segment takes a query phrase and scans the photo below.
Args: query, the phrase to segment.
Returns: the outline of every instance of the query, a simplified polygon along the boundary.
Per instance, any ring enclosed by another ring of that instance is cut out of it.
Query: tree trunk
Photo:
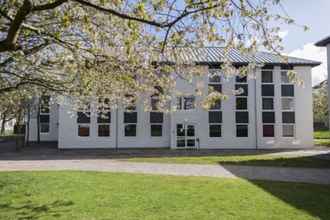
[[[3,113],[2,118],[1,125],[1,129],[0,132],[2,136],[5,132],[5,128],[6,118],[6,113]]]

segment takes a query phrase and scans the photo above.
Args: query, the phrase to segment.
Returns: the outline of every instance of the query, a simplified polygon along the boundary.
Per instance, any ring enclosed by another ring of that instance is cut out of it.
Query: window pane
[[[286,96],[293,97],[294,95],[294,85],[281,85],[281,94],[282,96]]]
[[[262,85],[262,96],[274,96],[274,85]]]
[[[195,97],[191,96],[192,97],[184,97],[184,108],[185,110],[194,109],[195,101]]]
[[[221,125],[209,125],[209,137],[221,137]]]
[[[188,139],[187,142],[187,147],[195,147],[195,139]]]
[[[263,123],[275,123],[275,113],[273,112],[263,112],[262,115],[262,119]]]
[[[40,115],[40,123],[49,123],[50,118],[49,114],[47,115]]]
[[[43,133],[48,133],[49,131],[49,123],[41,123],[40,126],[40,132]]]
[[[242,92],[236,95],[239,96],[248,96],[248,85],[246,84],[242,84],[244,85],[235,85],[235,90],[237,91],[242,90]]]
[[[78,136],[85,137],[89,136],[89,125],[79,125],[78,128]]]
[[[161,137],[162,135],[162,125],[151,125],[151,136],[154,137]]]
[[[236,136],[239,137],[248,137],[248,125],[237,125],[236,128]]]
[[[216,85],[209,85],[209,93],[213,92],[217,92],[221,93],[222,91],[222,86],[218,84]]]
[[[236,123],[249,123],[249,116],[248,112],[236,112]]]
[[[294,125],[283,125],[282,127],[283,137],[294,137]]]
[[[192,125],[188,125],[187,128],[187,136],[192,137],[196,136],[195,135],[195,127]]]
[[[185,147],[185,139],[178,139],[177,142],[177,147]]]
[[[273,110],[274,108],[273,98],[263,98],[262,101],[262,105],[264,110]]]
[[[179,110],[183,109],[182,108],[182,98],[184,97],[177,97],[177,102],[176,100],[177,107],[175,107]]]
[[[185,136],[185,129],[184,129],[182,124],[177,124],[177,136]]]
[[[161,112],[150,112],[150,123],[163,123],[163,113]]]
[[[151,100],[151,109],[155,111],[160,109],[158,107],[159,103],[159,99],[156,97],[152,97]]]
[[[241,83],[247,82],[247,76],[236,76],[236,82]]]
[[[49,113],[49,108],[50,96],[42,96],[40,100],[40,113]]]
[[[282,123],[295,123],[295,113],[293,112],[282,112]]]
[[[274,125],[263,125],[263,137],[274,137]]]
[[[281,82],[284,83],[290,83],[289,76],[288,78],[287,71],[281,71]]]
[[[129,125],[125,125],[125,136],[136,136],[136,124],[127,124]]]
[[[283,98],[281,99],[282,105],[282,110],[294,110],[294,99],[292,98]]]
[[[218,111],[214,112],[209,112],[209,123],[222,123],[222,112]]]
[[[221,100],[219,100],[215,101],[211,106],[210,109],[213,110],[220,110],[221,108]]]
[[[110,136],[110,125],[98,125],[98,136],[101,137],[106,137]]]
[[[209,76],[209,82],[218,83],[222,82],[221,81],[221,77],[219,75],[210,73]]]
[[[124,112],[124,123],[137,123],[137,112]]]
[[[100,113],[102,112],[98,113],[97,123],[111,123],[111,112],[103,113],[104,112]]]
[[[77,112],[77,123],[90,123],[90,113],[89,113],[85,112],[87,113],[81,112]]]
[[[273,73],[274,72],[265,70],[263,71],[262,72],[262,83],[272,83],[273,81]]]
[[[243,110],[248,108],[247,103],[247,98],[236,98],[236,109],[243,109]]]

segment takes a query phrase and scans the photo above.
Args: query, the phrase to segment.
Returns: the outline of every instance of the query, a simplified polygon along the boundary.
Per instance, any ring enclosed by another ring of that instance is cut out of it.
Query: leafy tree
[[[328,96],[327,87],[325,83],[323,83],[322,86],[321,86],[313,91],[313,104],[314,118],[314,122],[318,122],[325,123],[327,126],[328,124]]]
[[[193,77],[198,78],[205,73],[206,69],[181,59],[178,55],[178,46],[195,47],[207,45],[221,45],[227,52],[236,48],[242,53],[254,54],[261,47],[278,54],[282,51],[281,38],[277,35],[280,29],[275,24],[286,23],[294,25],[294,21],[283,12],[280,0],[264,0],[260,1],[244,0],[96,0],[0,0],[0,74],[0,95],[19,89],[22,89],[31,96],[41,92],[41,88],[50,92],[75,97],[75,106],[81,107],[93,97],[105,97],[109,106],[114,107],[120,104],[130,104],[133,97],[144,97],[157,94],[162,106],[166,105],[175,86],[175,76],[191,81]],[[236,71],[225,55],[223,59],[222,71],[233,75],[250,73],[255,67],[255,62]],[[204,100],[214,100],[214,97],[223,97],[222,93],[213,96]],[[169,56],[174,57],[175,65],[167,60]],[[201,94],[202,86],[198,88],[197,94]],[[176,73],[174,78],[172,72]]]

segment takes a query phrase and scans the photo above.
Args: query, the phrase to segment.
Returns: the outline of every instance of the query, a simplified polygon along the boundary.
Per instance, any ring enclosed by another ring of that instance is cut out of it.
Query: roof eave
[[[315,46],[321,47],[328,46],[326,45],[330,44],[330,37],[328,37],[326,38],[321,40],[315,43]]]

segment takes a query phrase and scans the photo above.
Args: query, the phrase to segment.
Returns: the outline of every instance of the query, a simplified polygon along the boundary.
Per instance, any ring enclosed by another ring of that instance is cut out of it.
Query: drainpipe
[[[258,118],[257,116],[258,116],[257,112],[258,108],[257,107],[257,97],[258,99],[257,94],[257,74],[255,77],[255,135],[256,151],[258,148],[258,120],[257,122]],[[258,73],[259,72],[255,73],[258,74]]]
[[[117,104],[116,113],[116,129],[115,144],[115,149],[118,150],[118,134],[119,136],[118,132],[119,128],[118,130],[118,123],[119,125],[118,120],[118,106]]]

